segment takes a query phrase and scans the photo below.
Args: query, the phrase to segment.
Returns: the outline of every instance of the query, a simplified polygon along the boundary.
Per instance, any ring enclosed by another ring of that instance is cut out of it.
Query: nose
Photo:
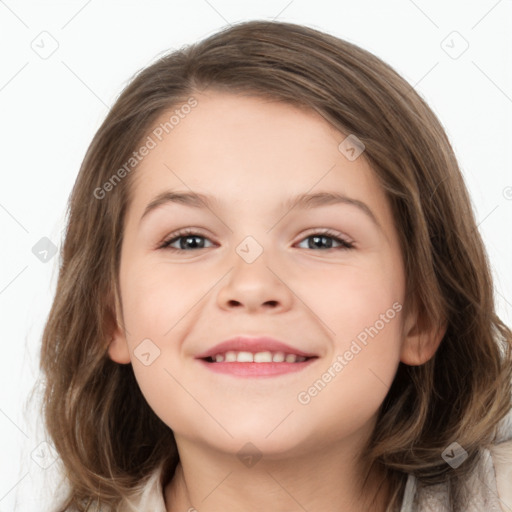
[[[293,300],[293,293],[286,282],[286,278],[282,276],[269,264],[264,251],[255,261],[249,263],[236,253],[233,259],[233,268],[222,281],[217,296],[217,301],[220,308],[227,310],[239,309],[248,312],[266,311],[275,312],[282,312],[287,310],[291,307]]]

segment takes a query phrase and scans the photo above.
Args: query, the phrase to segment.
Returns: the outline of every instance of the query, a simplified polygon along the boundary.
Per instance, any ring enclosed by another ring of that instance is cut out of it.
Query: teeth
[[[276,363],[285,362],[289,363],[302,362],[306,360],[306,357],[300,356],[293,354],[286,354],[282,352],[272,352],[268,351],[255,353],[244,351],[237,352],[233,351],[229,351],[223,354],[216,354],[212,359],[216,362],[243,362],[266,363],[274,362]]]
[[[273,354],[273,359],[272,357],[273,362],[283,362],[285,359],[285,354],[282,352],[277,352]]]
[[[235,362],[237,359],[236,353],[234,351],[230,351],[225,354],[225,362]]]
[[[270,352],[262,352],[254,354],[254,362],[260,363],[267,362],[272,362],[272,353]]]
[[[237,355],[237,362],[253,362],[253,354],[249,352],[239,352]]]

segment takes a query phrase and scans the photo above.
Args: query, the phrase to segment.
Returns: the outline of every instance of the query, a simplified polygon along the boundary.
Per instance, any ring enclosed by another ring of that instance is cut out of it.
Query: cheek
[[[371,264],[363,265],[339,265],[326,268],[322,271],[308,271],[296,282],[294,290],[306,303],[322,322],[326,329],[326,333],[334,342],[336,348],[341,350],[347,342],[362,333],[363,339],[365,330],[376,324],[379,331],[391,322],[397,326],[398,310],[401,310],[401,303],[403,299],[404,287],[403,277],[398,266],[394,268],[386,268],[385,261],[377,260]],[[400,305],[394,307],[395,302]]]
[[[190,393],[199,396],[203,390],[196,389],[189,361],[183,361],[181,350],[181,341],[185,339],[193,324],[197,323],[201,313],[200,300],[212,287],[211,275],[204,273],[202,278],[197,271],[177,269],[162,263],[129,269],[124,273],[123,306],[128,334],[127,338],[132,360],[132,365],[137,382],[146,400],[155,413],[172,429],[187,430],[191,424],[202,424],[208,420],[203,411],[191,397]],[[208,401],[202,397],[201,403]],[[213,284],[219,279],[215,277]]]
[[[200,300],[212,286],[212,279],[205,275],[201,277],[200,273],[189,270],[173,267],[164,263],[157,263],[152,266],[148,265],[127,275],[125,280],[126,290],[123,295],[123,306],[125,313],[125,318],[132,343],[142,336],[158,339],[168,338],[171,329],[192,312]]]
[[[397,300],[392,304],[386,300],[374,300],[373,306],[366,302],[366,308],[361,308],[359,313],[352,308],[339,315],[338,330],[330,360],[304,386],[296,395],[296,402],[301,410],[300,416],[308,422],[307,417],[329,417],[329,424],[326,428],[325,435],[347,435],[357,430],[374,417],[386,396],[396,373],[400,358],[401,336],[401,305]],[[334,432],[328,428],[334,425],[338,429]]]
[[[402,338],[403,281],[401,273],[390,269],[385,273],[381,264],[373,267],[359,268],[339,268],[327,276],[318,276],[308,284],[310,292],[308,304],[325,326],[332,341],[332,349],[329,354],[330,359],[318,373],[297,395],[297,402],[313,415],[325,415],[325,410],[329,410],[332,416],[354,426],[367,420],[377,412],[389,389],[399,363]],[[348,417],[346,411],[352,411]]]

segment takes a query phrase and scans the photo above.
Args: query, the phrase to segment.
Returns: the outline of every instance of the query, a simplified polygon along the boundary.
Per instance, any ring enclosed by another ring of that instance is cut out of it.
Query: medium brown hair
[[[130,202],[133,171],[118,181],[102,199],[95,195],[141,144],[163,112],[176,108],[206,88],[271,98],[302,108],[314,109],[343,134],[353,134],[365,144],[364,155],[384,189],[393,212],[405,266],[407,299],[403,308],[415,307],[419,314],[419,329],[446,324],[446,332],[435,355],[422,366],[400,364],[395,379],[380,409],[376,426],[364,456],[385,468],[394,493],[388,510],[398,508],[407,472],[414,474],[424,485],[450,481],[453,510],[461,507],[460,482],[477,463],[481,449],[493,441],[498,423],[510,409],[511,357],[511,332],[496,315],[488,260],[475,221],[470,200],[452,149],[441,124],[417,92],[386,63],[357,46],[311,28],[283,22],[251,21],[231,26],[191,46],[169,53],[136,75],[117,100],[90,144],[71,194],[57,290],[42,339],[41,367],[45,380],[44,413],[46,427],[61,458],[70,487],[69,496],[58,510],[91,510],[96,503],[113,510],[140,486],[151,472],[164,465],[169,479],[178,461],[173,433],[153,412],[139,390],[131,365],[120,365],[110,360],[107,351],[119,296],[118,274],[125,215]],[[455,471],[442,460],[441,452],[454,440],[468,452],[469,458]]]

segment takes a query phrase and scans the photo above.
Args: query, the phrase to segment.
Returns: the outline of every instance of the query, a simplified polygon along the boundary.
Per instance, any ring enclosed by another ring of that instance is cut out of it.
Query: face
[[[355,159],[348,143],[338,148],[347,135],[340,133],[315,112],[260,98],[208,91],[194,96],[198,104],[160,141],[142,160],[133,175],[133,198],[126,216],[119,277],[124,329],[117,328],[108,353],[115,362],[132,364],[139,386],[152,409],[173,430],[177,439],[186,439],[220,451],[235,453],[249,441],[267,455],[310,450],[360,438],[369,432],[408,344],[403,309],[405,278],[397,234],[388,202],[363,154]],[[236,336],[273,338],[289,346],[283,352],[278,345],[235,345],[235,354],[269,352],[273,362],[230,362],[225,349],[214,346]],[[208,204],[201,201],[170,200],[169,192],[208,195]],[[279,352],[308,354],[305,362],[280,362]],[[220,362],[208,362],[199,358],[212,348]],[[292,207],[292,201],[302,194],[319,195]],[[156,124],[167,122],[171,114],[166,112]],[[325,200],[336,193],[342,200]]]

